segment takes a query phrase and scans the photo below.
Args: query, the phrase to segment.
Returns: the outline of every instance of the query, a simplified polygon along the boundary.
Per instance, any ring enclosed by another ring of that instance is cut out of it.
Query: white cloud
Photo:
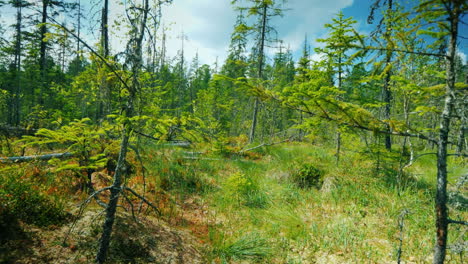
[[[180,47],[180,39],[176,38],[183,30],[188,37],[185,53],[190,60],[198,50],[201,63],[205,63],[212,64],[217,56],[220,63],[225,59],[233,27],[236,17],[236,13],[228,1],[214,0],[178,0],[163,9],[163,15],[165,23],[175,22],[169,34],[173,36],[168,42],[168,54],[174,56]],[[284,7],[290,10],[285,11],[283,17],[277,17],[271,21],[278,33],[278,38],[284,40],[284,46],[290,47],[293,53],[301,50],[305,34],[309,35],[309,42],[314,41],[315,37],[323,34],[323,25],[330,21],[331,17],[342,9],[352,4],[354,0],[288,0]],[[267,54],[273,54],[275,50],[269,50]],[[312,45],[316,46],[315,41]]]
[[[217,57],[220,65],[227,55],[230,38],[236,18],[236,12],[228,0],[174,0],[172,4],[163,6],[162,14],[164,24],[171,29],[167,33],[167,55],[174,58],[181,46],[181,41],[178,37],[183,30],[189,39],[185,41],[185,54],[189,62],[198,51],[200,63],[213,64]],[[351,5],[354,0],[288,0],[284,6],[288,10],[284,12],[284,16],[274,18],[270,23],[278,31],[278,39],[282,39],[285,47],[289,46],[296,58],[300,55],[305,35],[306,33],[313,49],[321,44],[315,42],[315,38],[324,36],[323,24],[330,22],[331,18],[342,9]],[[110,0],[110,20],[111,24],[116,21],[121,22],[123,26],[119,29],[112,27],[110,36],[112,52],[118,52],[124,50],[127,37],[125,33],[127,30],[124,25],[128,23],[126,18],[123,3],[127,0]],[[102,1],[96,0],[80,0],[85,10],[85,14],[88,18],[82,22],[87,28],[82,30],[82,35],[92,45],[97,43],[100,35],[99,30],[100,9],[102,8]],[[3,18],[9,22],[14,13],[2,12]],[[277,50],[271,49],[266,52],[271,55]],[[15,11],[3,8],[3,11]],[[69,23],[74,19],[67,17],[63,19],[71,19]],[[245,1],[241,1],[245,5]]]
[[[459,55],[461,59],[463,64],[466,65],[467,63],[467,55],[464,53],[460,51],[457,52],[458,57]]]

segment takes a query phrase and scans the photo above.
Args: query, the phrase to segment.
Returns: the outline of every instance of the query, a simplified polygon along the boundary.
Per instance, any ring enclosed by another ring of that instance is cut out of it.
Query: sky
[[[170,6],[166,6],[163,11],[164,24],[170,25],[173,38],[169,39],[169,47],[177,47],[168,54],[175,55],[181,44],[180,38],[175,38],[183,31],[187,36],[185,53],[190,58],[198,52],[201,63],[212,64],[217,58],[220,63],[226,58],[231,35],[236,18],[236,12],[231,4],[231,0],[175,0]],[[283,5],[286,10],[283,17],[274,18],[271,25],[277,29],[279,39],[283,40],[283,45],[291,49],[296,59],[300,56],[303,46],[305,36],[306,34],[312,49],[321,45],[315,39],[326,37],[326,31],[323,26],[327,23],[341,10],[346,17],[352,17],[357,21],[356,28],[360,33],[369,34],[375,25],[366,24],[369,13],[371,0],[289,0]],[[467,39],[460,44],[462,58],[466,61],[466,54],[468,50]],[[468,37],[468,27],[461,27],[460,33]],[[270,49],[266,52],[271,56],[279,49]],[[317,55],[313,54],[311,59],[318,59]]]
[[[184,50],[187,60],[189,61],[198,53],[200,63],[205,63],[211,65],[217,60],[219,64],[223,63],[227,55],[230,39],[236,19],[236,12],[231,4],[231,0],[173,0],[172,4],[163,6],[162,14],[164,27],[168,29],[167,34],[167,52],[170,57],[175,57],[181,46],[181,36],[184,32]],[[290,47],[296,60],[300,56],[306,34],[312,50],[320,45],[315,39],[326,37],[326,31],[323,26],[327,23],[341,10],[346,17],[352,17],[357,21],[356,28],[360,33],[369,34],[375,25],[370,25],[366,23],[370,8],[371,0],[287,0],[283,7],[287,9],[282,17],[277,17],[271,21],[271,26],[275,27],[278,33],[277,37],[283,41],[283,46]],[[87,29],[83,31],[86,39],[92,44],[96,44],[99,36],[99,11],[102,4],[102,0],[80,0],[88,19],[83,22]],[[127,0],[110,0],[110,18],[111,22],[126,20],[123,16],[125,6],[119,3]],[[112,28],[111,45],[114,52],[118,52],[125,48],[125,40],[123,32]],[[3,7],[0,13],[0,23],[9,24],[14,23],[14,9]],[[460,39],[460,53],[465,62],[468,51],[468,39]],[[468,25],[460,27],[460,33],[468,38]],[[277,52],[278,48],[270,48],[266,51],[270,58]],[[62,16],[62,20],[74,20],[73,18]],[[312,54],[312,59],[318,59],[317,54]],[[79,0],[65,0],[71,2],[76,2]],[[241,5],[247,1],[240,1]],[[415,0],[402,0],[411,2]]]

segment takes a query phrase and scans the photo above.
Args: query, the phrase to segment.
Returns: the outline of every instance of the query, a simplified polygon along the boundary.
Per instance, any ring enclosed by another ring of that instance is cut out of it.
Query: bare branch
[[[456,220],[448,219],[448,223],[451,224],[457,224],[464,225],[468,225],[468,222],[466,221],[460,221]]]
[[[252,150],[265,146],[270,146],[279,144],[287,142],[291,141],[290,140],[289,138],[278,142],[270,143],[263,143],[257,146],[247,149],[242,150],[237,153],[243,153],[248,151],[252,151]]]
[[[159,215],[161,215],[161,213],[159,209],[154,205],[150,202],[144,197],[140,195],[136,192],[130,188],[125,186],[121,188],[124,190],[126,190],[130,192],[137,197],[142,200],[149,206],[153,208],[158,214]]]

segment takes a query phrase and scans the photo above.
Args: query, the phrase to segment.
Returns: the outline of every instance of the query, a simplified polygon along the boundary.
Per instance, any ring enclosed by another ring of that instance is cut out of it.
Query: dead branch
[[[121,188],[124,190],[126,190],[130,192],[137,197],[142,200],[149,206],[153,208],[158,214],[159,215],[161,215],[161,213],[159,209],[154,205],[150,202],[144,197],[140,195],[136,192],[130,188],[125,186]]]
[[[17,136],[19,137],[25,135],[33,135],[38,131],[35,129],[31,129],[27,128],[17,127],[6,125],[2,124],[4,125],[0,125],[0,131],[1,133],[6,135],[7,136]]]
[[[19,163],[32,161],[37,160],[49,160],[55,158],[68,158],[73,156],[73,154],[68,152],[64,152],[66,153],[55,153],[42,155],[24,156],[10,157],[0,158],[0,163]]]
[[[252,150],[266,146],[270,146],[279,144],[287,142],[291,141],[289,140],[291,139],[286,139],[278,142],[270,143],[263,143],[257,146],[247,149],[242,150],[237,153],[243,153],[248,151],[252,151]]]
[[[468,222],[466,221],[460,221],[456,220],[448,219],[448,223],[451,224],[457,224],[464,225],[468,225]]]
[[[168,140],[167,143],[160,143],[159,145],[168,146],[172,146],[189,147],[191,144],[191,142],[187,141],[173,140]],[[133,132],[139,135],[152,140],[157,141],[161,141],[161,139],[152,136],[141,132],[136,130],[133,131]]]

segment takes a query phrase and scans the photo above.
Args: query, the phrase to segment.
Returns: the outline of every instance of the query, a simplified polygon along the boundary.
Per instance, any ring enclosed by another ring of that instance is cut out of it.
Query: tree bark
[[[442,264],[445,259],[447,246],[448,228],[449,221],[448,220],[447,195],[447,149],[451,115],[453,111],[455,86],[455,60],[457,44],[458,28],[459,17],[461,12],[460,9],[462,2],[457,3],[452,7],[447,4],[446,7],[449,14],[450,34],[446,70],[446,87],[444,107],[443,111],[441,115],[438,146],[437,157],[437,187],[435,203],[436,221],[436,241],[433,264]]]
[[[98,103],[97,120],[106,117],[111,111],[111,94],[108,81],[107,81],[106,70],[102,74],[100,82],[100,91],[99,93],[100,99]],[[101,20],[101,42],[100,53],[104,59],[108,59],[110,51],[109,50],[108,22],[109,6],[109,0],[104,0],[104,4],[102,9]]]
[[[391,116],[391,102],[392,96],[390,88],[391,70],[387,68],[390,67],[392,56],[393,51],[389,48],[386,52],[385,65],[385,70],[386,70],[384,82],[382,89],[382,94],[383,100],[385,104],[384,109],[384,113],[383,115],[385,120],[389,120]],[[392,144],[391,137],[388,133],[385,137],[385,147],[387,150],[391,150]],[[391,18],[387,18],[386,24],[385,35],[387,39],[387,42],[389,42],[388,38],[390,37],[391,27],[391,23],[387,20]],[[391,15],[392,9],[392,0],[388,0],[387,14]],[[390,126],[387,123],[386,128],[390,133],[391,129]],[[390,47],[389,43],[387,43],[387,46]]]

